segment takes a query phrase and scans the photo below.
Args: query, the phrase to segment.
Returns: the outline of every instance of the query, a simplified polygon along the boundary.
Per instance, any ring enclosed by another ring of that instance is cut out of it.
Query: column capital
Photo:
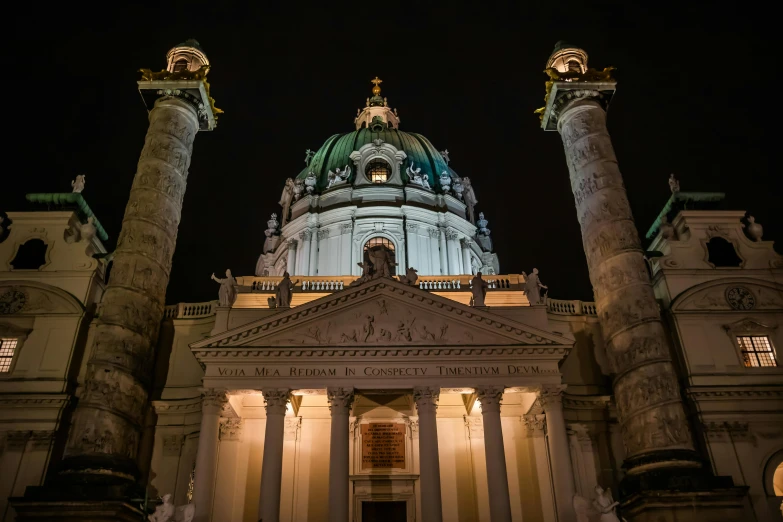
[[[488,412],[499,412],[502,399],[504,393],[505,387],[501,385],[497,385],[495,386],[485,386],[476,388],[476,393],[477,397],[480,402],[482,414]]]
[[[244,424],[242,418],[224,418],[220,420],[219,433],[219,439],[222,441],[242,441],[242,436]]]
[[[350,387],[327,387],[327,398],[332,415],[337,414],[348,414],[352,406],[354,398],[354,388]]]
[[[460,239],[460,240],[462,248],[467,249],[471,248],[473,244],[473,242],[470,238],[466,237],[464,237]]]
[[[287,405],[289,401],[290,394],[290,390],[286,388],[266,388],[261,390],[264,398],[266,411],[267,415],[274,414],[285,415]]]
[[[207,388],[201,389],[202,403],[202,411],[205,411],[209,409],[217,409],[211,413],[214,413],[221,411],[228,401],[228,397],[227,390],[216,388]]]
[[[421,413],[422,411],[434,413],[437,409],[440,391],[440,388],[428,387],[415,387],[413,390],[413,395],[417,410]]]
[[[562,407],[562,396],[563,392],[567,387],[567,385],[544,385],[538,392],[538,396],[541,403],[545,410],[552,406],[558,406]]]
[[[287,240],[287,246],[289,250],[295,250],[297,247],[298,242],[296,239],[292,238],[291,238]]]
[[[530,437],[543,436],[546,432],[546,419],[544,414],[529,414],[523,415],[523,419],[527,432],[527,436]]]

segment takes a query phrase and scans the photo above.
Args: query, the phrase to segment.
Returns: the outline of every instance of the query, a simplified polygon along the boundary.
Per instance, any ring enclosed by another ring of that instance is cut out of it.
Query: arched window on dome
[[[384,160],[379,158],[375,158],[368,163],[365,172],[367,178],[373,183],[381,184],[387,182],[390,177],[392,172],[389,163]]]
[[[173,68],[173,72],[177,72],[184,71],[188,70],[188,63],[186,59],[182,58],[174,62]]]
[[[363,251],[363,259],[365,263],[370,263],[370,258],[369,251],[377,249],[386,249],[389,255],[392,265],[390,268],[391,275],[396,275],[396,268],[394,265],[396,262],[395,246],[393,242],[387,238],[383,237],[372,237],[365,243]]]

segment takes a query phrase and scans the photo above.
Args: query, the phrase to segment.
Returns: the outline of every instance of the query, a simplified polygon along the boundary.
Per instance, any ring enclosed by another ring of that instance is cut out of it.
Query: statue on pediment
[[[232,306],[236,299],[237,295],[235,286],[237,281],[233,277],[230,269],[226,269],[226,278],[217,278],[213,272],[211,278],[220,284],[219,295],[219,306]]]
[[[283,275],[283,279],[281,280],[276,288],[275,297],[275,303],[277,308],[286,308],[290,307],[292,294],[294,287],[300,281],[292,282],[289,274],[286,270]]]
[[[542,294],[541,290],[548,290],[548,287],[540,282],[538,269],[534,268],[532,273],[528,276],[523,270],[522,274],[525,279],[524,287],[523,288],[530,304],[533,305],[542,304],[544,295]]]
[[[383,246],[377,246],[368,250],[368,256],[373,270],[372,279],[383,277],[391,278],[391,267],[397,264],[393,263],[391,257],[389,250]]]
[[[399,275],[399,281],[405,284],[413,286],[415,285],[418,279],[417,272],[413,267],[409,267],[407,270],[405,275]]]
[[[481,307],[485,306],[485,299],[488,287],[488,283],[482,279],[482,273],[478,271],[471,281],[471,292],[472,296],[471,301],[471,305],[475,307]]]

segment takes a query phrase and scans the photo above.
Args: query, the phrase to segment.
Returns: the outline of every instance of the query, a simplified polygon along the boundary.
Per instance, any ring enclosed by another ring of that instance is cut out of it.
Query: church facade
[[[219,277],[219,300],[163,306],[194,136],[215,127],[217,114],[205,77],[210,63],[196,41],[188,41],[170,50],[166,71],[145,73],[139,87],[150,108],[150,126],[115,253],[103,247],[108,235],[81,195],[84,179],[69,194],[30,194],[27,199],[48,209],[6,213],[0,226],[0,512],[3,520],[138,520],[253,521],[537,521],[782,520],[783,477],[783,260],[746,212],[718,209],[722,194],[683,192],[672,178],[672,195],[646,236],[650,246],[642,250],[604,120],[616,84],[609,70],[589,70],[585,51],[559,43],[548,62],[547,105],[540,111],[543,130],[557,130],[562,137],[597,302],[551,299],[535,268],[528,274],[504,274],[473,182],[453,169],[448,151],[438,151],[425,136],[401,130],[400,117],[382,95],[378,77],[350,132],[332,135],[318,151],[307,151],[304,170],[281,182],[280,208],[269,219],[257,265],[245,275]]]

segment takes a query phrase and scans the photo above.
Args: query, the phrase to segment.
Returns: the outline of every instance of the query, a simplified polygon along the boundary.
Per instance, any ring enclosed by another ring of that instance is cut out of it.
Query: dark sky
[[[6,17],[3,84],[4,152],[0,210],[27,210],[24,193],[70,191],[70,181],[79,172],[87,175],[86,199],[111,236],[107,248],[114,247],[147,125],[147,115],[136,88],[139,68],[163,69],[168,48],[188,38],[199,39],[213,66],[209,78],[217,105],[225,111],[215,132],[197,135],[167,303],[216,299],[218,286],[208,278],[230,266],[235,275],[251,275],[262,245],[265,222],[277,206],[283,182],[303,169],[304,150],[319,148],[331,134],[352,131],[354,114],[370,93],[370,79],[378,75],[391,106],[399,109],[402,130],[423,133],[440,149],[450,149],[453,169],[471,178],[491,230],[504,274],[538,267],[552,297],[592,299],[561,142],[557,133],[543,133],[532,111],[542,105],[545,77],[541,72],[556,40],[565,39],[587,49],[592,67],[616,66],[619,87],[609,111],[609,127],[639,229],[644,233],[669,196],[667,176],[675,171],[684,190],[728,192],[728,208],[749,210],[765,228],[765,239],[783,238],[779,177],[777,117],[780,96],[771,82],[781,62],[764,40],[769,25],[763,12],[746,4],[684,3],[646,8],[631,2],[548,2],[478,3],[462,11],[451,4],[365,2],[352,7],[341,2],[268,6],[271,2],[169,2],[123,7],[62,2],[56,7],[17,2]]]

